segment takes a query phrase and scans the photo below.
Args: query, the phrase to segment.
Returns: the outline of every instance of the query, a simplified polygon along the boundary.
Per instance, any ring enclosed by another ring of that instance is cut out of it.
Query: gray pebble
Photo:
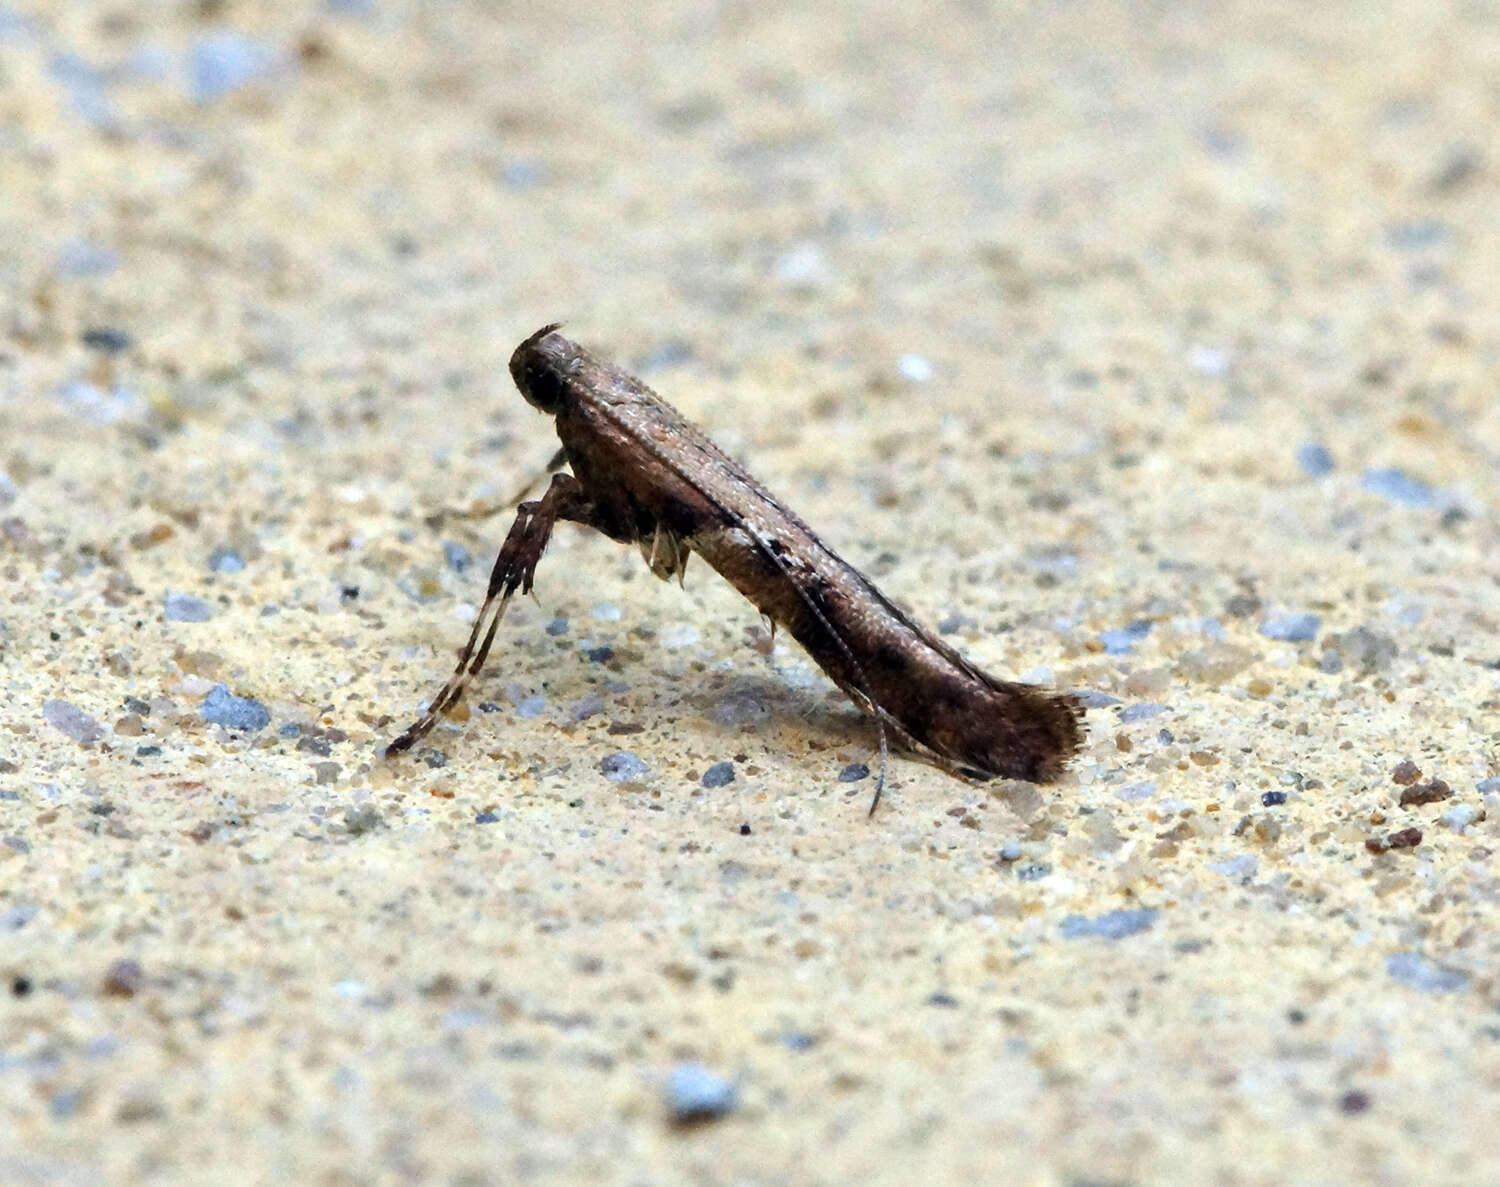
[[[1236,857],[1208,863],[1206,867],[1209,871],[1233,878],[1253,878],[1258,871],[1258,859],[1252,855],[1242,855]]]
[[[207,622],[213,617],[213,608],[209,603],[193,595],[173,593],[167,593],[163,603],[165,618],[170,621],[189,622]]]
[[[221,683],[217,685],[210,691],[201,704],[200,713],[205,721],[233,729],[257,731],[268,725],[271,719],[269,711],[259,700],[232,695],[227,686]]]
[[[1445,812],[1441,819],[1445,826],[1452,830],[1460,833],[1472,823],[1479,814],[1479,809],[1469,804],[1459,804]]]
[[[1120,711],[1119,720],[1123,723],[1129,723],[1151,719],[1166,710],[1165,704],[1147,702],[1130,705]]]
[[[1114,655],[1132,654],[1135,644],[1149,635],[1153,624],[1148,620],[1137,620],[1126,627],[1108,630],[1101,633],[1099,637],[1105,648],[1107,654]]]
[[[1478,782],[1475,788],[1482,794],[1488,794],[1495,793],[1500,794],[1500,776],[1493,776]]]
[[[112,249],[77,237],[64,244],[56,265],[59,273],[69,277],[102,277],[111,275],[120,267],[119,255]]]
[[[515,705],[514,712],[517,717],[524,718],[533,718],[539,716],[545,711],[546,703],[545,697],[539,693],[525,698]]]
[[[1343,661],[1367,669],[1382,669],[1388,666],[1398,653],[1398,648],[1393,639],[1360,625],[1340,637],[1338,645],[1339,654]]]
[[[371,832],[383,826],[384,822],[380,812],[373,804],[365,803],[345,809],[344,814],[344,826],[350,835],[359,835]]]
[[[66,701],[58,699],[48,699],[43,706],[43,716],[50,724],[80,744],[90,745],[104,736],[103,728],[96,719],[85,711]]]
[[[1467,973],[1437,965],[1418,953],[1409,951],[1392,954],[1386,958],[1386,971],[1391,977],[1409,988],[1432,994],[1443,994],[1456,991],[1465,987],[1470,979]]]
[[[1316,638],[1322,622],[1318,616],[1310,613],[1302,613],[1269,618],[1260,625],[1260,634],[1274,640],[1293,642],[1307,641]]]
[[[1414,507],[1430,507],[1437,503],[1437,494],[1432,486],[1395,468],[1366,470],[1360,481],[1360,488],[1397,504]]]
[[[604,707],[604,700],[597,694],[590,694],[571,704],[566,711],[568,719],[573,723],[577,723],[601,712]]]
[[[240,554],[233,549],[226,546],[220,546],[211,553],[208,562],[208,566],[211,571],[222,573],[235,573],[243,571],[246,567],[246,562]]]
[[[639,757],[628,751],[620,751],[606,756],[600,760],[599,768],[606,778],[614,782],[631,782],[643,779],[649,774],[649,767]]]
[[[1330,451],[1320,443],[1311,442],[1304,444],[1298,448],[1296,455],[1299,466],[1310,477],[1316,478],[1325,476],[1335,469],[1336,463]]]
[[[1153,925],[1159,911],[1153,909],[1139,908],[1115,910],[1092,918],[1077,914],[1070,914],[1062,920],[1059,929],[1062,936],[1067,939],[1095,937],[1111,940],[1118,940],[1147,930]]]
[[[668,1074],[664,1083],[666,1104],[673,1121],[679,1124],[707,1121],[724,1116],[734,1111],[738,1103],[738,1089],[733,1082],[700,1064],[689,1062],[676,1065]]]
[[[860,781],[868,777],[870,773],[869,767],[863,763],[851,763],[843,768],[837,777],[839,782],[846,783]]]
[[[546,633],[550,636],[560,636],[566,634],[569,628],[569,620],[565,617],[557,617],[550,621],[545,628]]]
[[[268,70],[276,57],[270,49],[236,33],[225,30],[213,32],[199,38],[189,50],[187,65],[187,84],[190,97],[199,104],[211,104],[246,85]]]
[[[705,788],[716,788],[725,786],[735,781],[735,769],[733,763],[729,761],[721,761],[710,766],[703,774],[700,783]]]
[[[89,348],[105,354],[119,354],[130,348],[133,342],[128,332],[114,327],[97,327],[84,330],[80,337],[82,344]]]
[[[1428,216],[1399,221],[1389,226],[1386,231],[1387,244],[1398,250],[1411,251],[1433,247],[1447,240],[1451,234],[1449,226],[1440,220]]]
[[[442,546],[446,563],[454,571],[458,573],[464,572],[472,562],[472,556],[468,549],[461,543],[454,541],[444,541]]]
[[[24,904],[0,911],[0,932],[20,931],[39,913],[39,909],[36,905]]]
[[[1078,694],[1081,702],[1088,708],[1107,708],[1121,703],[1120,699],[1109,694],[1094,690]]]
[[[770,709],[763,697],[752,690],[735,691],[721,699],[713,706],[708,715],[716,724],[736,726],[758,723],[769,717]]]

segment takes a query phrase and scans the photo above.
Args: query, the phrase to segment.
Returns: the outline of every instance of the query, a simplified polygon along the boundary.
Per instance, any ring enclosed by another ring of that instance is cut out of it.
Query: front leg
[[[491,574],[487,594],[451,678],[431,703],[424,714],[386,747],[387,756],[406,751],[429,732],[439,719],[461,699],[467,686],[483,666],[511,596],[519,589],[523,594],[531,592],[535,570],[549,540],[553,527],[559,518],[597,528],[597,515],[580,482],[572,474],[554,474],[551,484],[540,500],[523,502],[499,552]]]

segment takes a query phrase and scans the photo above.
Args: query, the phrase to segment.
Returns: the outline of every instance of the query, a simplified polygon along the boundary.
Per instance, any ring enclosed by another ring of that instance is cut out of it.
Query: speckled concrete
[[[1498,9],[1493,5],[1052,5],[1025,17],[975,6],[557,5],[4,4],[0,26],[0,1183],[1479,1183],[1498,1179],[1500,710]],[[633,551],[563,528],[466,708],[416,755],[387,764],[378,751],[445,678],[508,520],[454,514],[511,497],[554,449],[549,425],[512,392],[503,366],[516,340],[549,319],[643,374],[898,599],[986,667],[1091,693],[1090,741],[1062,785],[974,787],[897,756],[885,807],[869,821],[871,726],[704,566],[690,566],[686,590],[654,581]]]

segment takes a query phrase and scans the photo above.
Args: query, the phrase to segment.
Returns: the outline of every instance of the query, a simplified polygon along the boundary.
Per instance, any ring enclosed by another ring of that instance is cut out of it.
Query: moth
[[[999,776],[1046,783],[1058,775],[1081,744],[1084,706],[1076,696],[994,678],[917,624],[727,455],[642,382],[577,345],[549,324],[518,345],[508,365],[517,388],[531,406],[553,417],[561,446],[550,485],[540,499],[521,503],[493,567],[486,596],[452,676],[419,719],[388,745],[388,755],[410,749],[459,701],[486,661],[508,603],[516,592],[528,593],[555,524],[561,520],[591,528],[620,543],[636,544],[656,577],[681,580],[695,552],[776,625],[784,627],[839,688],[878,723],[881,763],[870,812],[878,805],[885,782],[889,733],[951,772],[977,781]]]

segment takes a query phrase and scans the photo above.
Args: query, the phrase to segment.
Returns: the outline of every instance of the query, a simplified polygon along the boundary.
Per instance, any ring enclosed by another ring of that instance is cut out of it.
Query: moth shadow
[[[797,688],[777,680],[774,675],[746,673],[725,677],[709,686],[697,686],[683,696],[682,705],[708,721],[726,739],[783,732],[808,738],[814,750],[830,750],[837,747],[877,750],[878,736],[874,719],[823,682]]]

